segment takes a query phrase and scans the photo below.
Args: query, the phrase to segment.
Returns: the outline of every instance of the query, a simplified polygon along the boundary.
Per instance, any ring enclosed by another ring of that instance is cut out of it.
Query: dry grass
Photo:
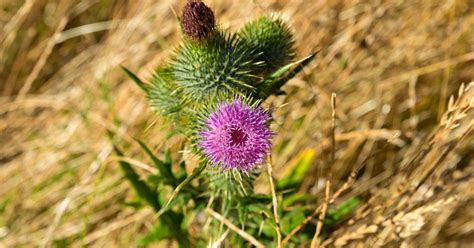
[[[340,188],[354,168],[363,167],[355,181],[335,201],[355,195],[361,195],[366,201],[351,218],[338,224],[322,245],[376,246],[381,245],[415,247],[432,245],[441,247],[466,245],[474,243],[474,190],[473,137],[474,85],[468,84],[474,77],[474,2],[470,0],[436,1],[315,1],[209,1],[223,25],[235,29],[252,15],[273,11],[283,12],[293,24],[297,36],[298,52],[300,57],[317,48],[322,50],[305,72],[286,86],[287,96],[272,97],[268,102],[276,106],[274,131],[278,131],[272,156],[276,175],[300,152],[309,148],[314,150],[316,159],[300,190],[313,193],[316,205],[324,204],[326,179],[331,175],[332,193]],[[145,160],[131,137],[138,137],[157,148],[167,145],[177,147],[177,140],[165,140],[164,132],[137,87],[120,73],[119,64],[125,65],[145,76],[166,56],[179,38],[176,21],[171,8],[179,9],[184,1],[126,0],[38,1],[0,1],[0,172],[0,246],[50,246],[54,244],[93,245],[98,247],[127,246],[135,244],[136,233],[144,233],[153,220],[153,212],[146,210],[136,211],[123,205],[133,194],[122,178],[105,135],[107,127],[116,130],[123,144],[128,144],[127,153],[135,159]],[[335,160],[331,160],[331,95],[337,93],[335,140]]]

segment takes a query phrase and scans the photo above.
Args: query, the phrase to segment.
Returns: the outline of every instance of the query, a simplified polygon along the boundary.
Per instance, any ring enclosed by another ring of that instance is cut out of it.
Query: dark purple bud
[[[201,40],[206,38],[210,36],[214,32],[215,28],[215,19],[213,11],[207,6],[199,0],[189,0],[185,6],[183,12],[181,20],[184,33],[188,36],[196,40]]]

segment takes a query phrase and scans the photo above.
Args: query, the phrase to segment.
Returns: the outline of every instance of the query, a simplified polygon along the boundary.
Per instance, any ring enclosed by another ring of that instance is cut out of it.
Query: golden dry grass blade
[[[213,210],[207,207],[206,212],[208,213],[213,217],[218,220],[225,224],[229,229],[237,233],[243,238],[248,241],[253,245],[257,247],[265,247],[265,246],[252,236],[244,231],[233,224],[231,222],[221,215]]]
[[[272,199],[273,215],[275,223],[275,229],[277,236],[277,246],[278,248],[282,247],[282,237],[280,225],[280,220],[278,212],[278,203],[275,186],[273,181],[272,170],[273,170],[272,165],[272,157],[270,153],[267,156],[266,166],[267,168],[267,172],[269,184],[271,191]]]

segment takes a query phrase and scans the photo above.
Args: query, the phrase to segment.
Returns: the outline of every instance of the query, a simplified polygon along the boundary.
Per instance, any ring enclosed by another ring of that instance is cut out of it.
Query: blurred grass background
[[[273,159],[277,180],[303,159],[309,159],[310,166],[298,191],[311,193],[308,208],[323,201],[325,183],[330,178],[333,192],[343,185],[354,168],[363,167],[355,181],[337,201],[358,195],[365,201],[352,217],[339,223],[323,244],[327,246],[352,245],[460,246],[474,243],[474,234],[473,127],[474,88],[469,83],[474,77],[474,0],[428,1],[351,1],[336,0],[324,1],[280,1],[268,0],[226,1],[208,0],[221,26],[235,30],[252,17],[273,11],[283,13],[295,30],[298,58],[320,48],[318,56],[298,77],[285,86],[287,95],[270,98],[265,104],[275,106],[273,130],[278,134],[274,140]],[[180,37],[173,9],[178,13],[185,1],[159,0],[83,0],[79,1],[35,0],[15,1],[1,0],[0,8],[0,246],[68,246],[127,247],[135,245],[137,233],[144,233],[153,222],[154,214],[150,209],[135,210],[124,203],[134,197],[117,166],[117,159],[106,136],[106,129],[115,130],[130,159],[147,162],[133,138],[139,138],[158,151],[166,146],[178,149],[181,140],[166,138],[166,131],[151,111],[142,92],[121,73],[119,66],[125,65],[145,78],[170,53]],[[337,94],[335,162],[331,161],[331,93]],[[257,190],[269,190],[263,183]]]

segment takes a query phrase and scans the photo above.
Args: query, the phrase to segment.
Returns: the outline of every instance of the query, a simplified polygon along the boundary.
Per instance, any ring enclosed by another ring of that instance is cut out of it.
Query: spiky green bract
[[[254,48],[254,50],[258,52],[257,61],[265,61],[265,66],[261,72],[265,76],[277,69],[289,63],[295,57],[294,42],[295,44],[293,33],[290,28],[282,19],[282,18],[274,14],[270,16],[263,16],[246,24],[239,32],[239,36],[248,44]]]
[[[172,74],[168,68],[158,68],[155,72],[150,80],[148,85],[147,96],[149,99],[150,103],[160,115],[164,116],[168,116],[178,112],[182,109],[182,105],[180,103],[180,94],[177,88],[176,84],[172,78]]]
[[[202,41],[197,41],[190,39],[185,39],[178,48],[170,63],[173,78],[177,88],[181,93],[183,104],[194,109],[198,109],[215,99],[224,99],[230,94],[248,94],[254,91],[254,85],[262,80],[253,73],[257,69],[263,64],[255,57],[255,52],[235,35],[231,35],[226,31],[216,32],[214,36]]]
[[[145,93],[150,103],[150,104],[157,113],[169,120],[179,124],[186,118],[187,114],[185,108],[181,105],[180,94],[176,89],[176,85],[171,77],[169,68],[163,67],[156,69],[153,75],[149,80],[148,83],[144,83],[138,76],[126,68],[122,66],[123,72],[139,86]]]
[[[229,193],[234,197],[244,197],[248,195],[253,193],[253,183],[258,175],[259,170],[255,170],[247,172],[243,172],[237,169],[222,170],[221,168],[215,167],[210,166],[206,171],[208,178],[209,176],[211,192],[214,196],[220,196]]]
[[[236,203],[241,201],[253,194],[253,184],[259,173],[259,171],[255,170],[247,172],[243,172],[237,169],[223,170],[216,167],[208,167],[206,174],[209,179],[209,191],[211,202],[214,207],[212,208],[220,208],[224,216],[227,216],[236,207]]]

